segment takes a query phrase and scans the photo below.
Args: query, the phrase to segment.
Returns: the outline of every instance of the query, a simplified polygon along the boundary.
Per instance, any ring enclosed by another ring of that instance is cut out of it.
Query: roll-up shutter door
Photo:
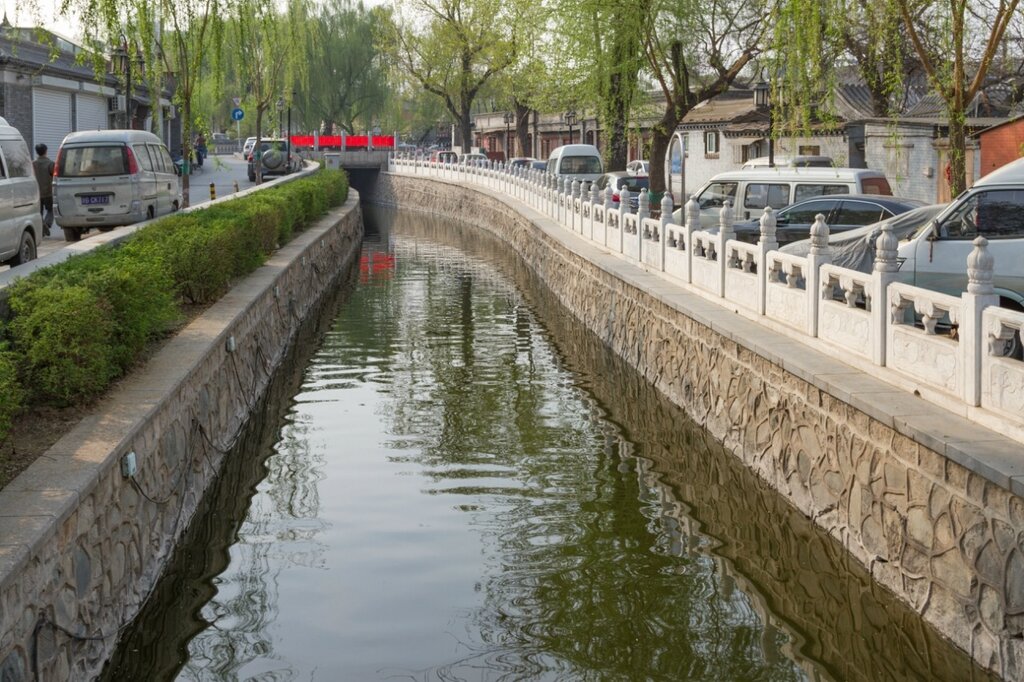
[[[33,88],[33,134],[32,145],[43,143],[47,145],[50,157],[55,159],[56,151],[65,136],[72,131],[71,108],[71,94],[63,92],[38,88]]]
[[[109,128],[108,115],[108,102],[106,97],[88,94],[77,94],[76,99],[76,131],[104,130]]]

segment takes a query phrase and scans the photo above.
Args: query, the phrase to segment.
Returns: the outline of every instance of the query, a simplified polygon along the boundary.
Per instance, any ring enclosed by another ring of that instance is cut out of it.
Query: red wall
[[[980,175],[983,176],[996,169],[1008,163],[1024,156],[1024,119],[1020,119],[979,134],[981,157]]]

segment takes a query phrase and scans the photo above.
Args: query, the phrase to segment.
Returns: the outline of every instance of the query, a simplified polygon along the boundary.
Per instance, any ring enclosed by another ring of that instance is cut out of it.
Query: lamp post
[[[573,144],[573,127],[577,121],[577,114],[574,109],[570,110],[564,114],[564,118],[569,128],[569,144]]]
[[[144,58],[133,39],[130,43],[124,32],[119,32],[120,44],[112,51],[111,65],[115,72],[125,76],[125,128],[134,128],[133,116],[132,77],[132,63],[134,58],[140,70],[144,67]]]
[[[773,123],[772,110],[770,100],[770,87],[768,83],[762,80],[753,88],[755,101],[755,106],[760,110],[766,111],[768,116],[768,167],[774,168],[774,156]]]
[[[286,162],[291,169],[291,133],[292,123],[291,119],[292,111],[292,102],[294,101],[296,93],[295,93],[294,88],[291,93],[291,97],[288,103],[287,116],[286,152]]]
[[[284,126],[283,123],[283,114],[285,106],[285,102],[283,96],[282,96],[277,99],[276,106],[279,116],[279,121],[278,130],[279,132],[283,131]]]
[[[504,143],[504,147],[506,162],[511,158],[509,152],[510,125],[515,119],[513,112],[506,112],[503,118],[506,129],[506,133]]]

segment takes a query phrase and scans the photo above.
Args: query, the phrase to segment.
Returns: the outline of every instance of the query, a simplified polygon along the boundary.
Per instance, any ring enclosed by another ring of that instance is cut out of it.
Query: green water
[[[363,264],[322,320],[325,330],[301,347],[205,504],[157,591],[106,671],[109,680],[964,680],[986,678],[869,579],[843,552],[568,317],[507,250],[470,228],[416,215],[369,210]]]

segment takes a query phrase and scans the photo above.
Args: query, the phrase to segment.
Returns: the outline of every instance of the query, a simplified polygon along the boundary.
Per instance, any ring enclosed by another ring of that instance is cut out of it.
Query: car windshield
[[[602,172],[601,160],[598,156],[563,156],[561,162],[560,169],[560,173],[569,175],[580,174],[598,174]]]
[[[284,140],[278,141],[274,141],[262,140],[260,143],[260,149],[265,152],[271,150],[286,151],[286,144]]]
[[[625,187],[632,193],[640,192],[638,191],[649,188],[649,177],[623,177],[619,179],[618,186],[620,190]]]
[[[121,175],[128,173],[125,145],[99,145],[64,147],[59,157],[58,175],[64,177],[87,177]]]

